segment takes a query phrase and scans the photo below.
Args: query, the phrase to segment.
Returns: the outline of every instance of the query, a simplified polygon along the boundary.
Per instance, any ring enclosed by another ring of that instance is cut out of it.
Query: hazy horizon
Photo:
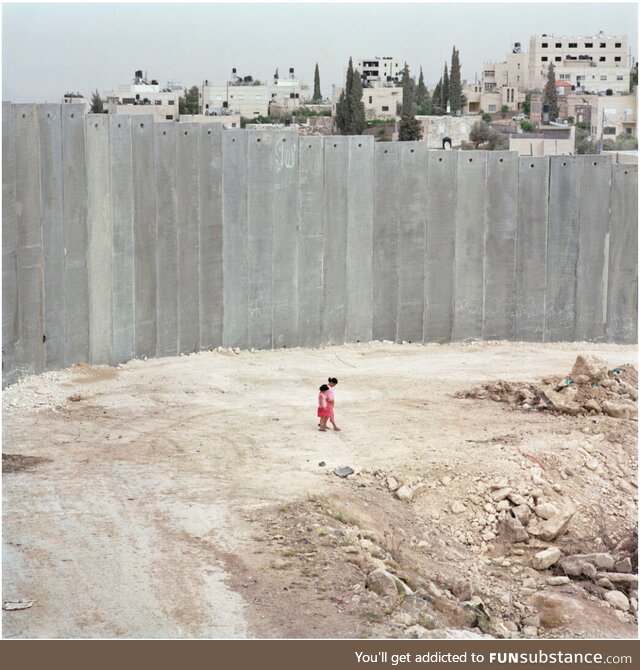
[[[102,93],[129,82],[138,68],[163,84],[172,79],[186,86],[200,86],[205,78],[216,84],[229,80],[233,66],[242,74],[269,81],[278,67],[281,77],[292,67],[302,82],[312,87],[315,64],[319,64],[322,92],[330,96],[333,85],[341,86],[344,69],[351,55],[355,61],[372,56],[391,56],[409,64],[413,75],[422,67],[429,89],[438,81],[444,62],[449,62],[454,44],[460,53],[463,79],[470,81],[480,77],[483,61],[502,61],[517,41],[526,52],[532,35],[595,35],[601,30],[610,35],[628,37],[631,54],[637,58],[637,5],[633,3],[487,3],[455,4],[354,3],[332,4],[313,3],[215,4],[86,4],[2,4],[3,62],[3,99],[15,102],[59,102],[66,92],[78,91],[88,97],[96,88]]]

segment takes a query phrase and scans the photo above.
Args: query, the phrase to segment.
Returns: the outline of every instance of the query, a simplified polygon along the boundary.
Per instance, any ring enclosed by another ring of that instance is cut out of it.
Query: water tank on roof
[[[136,72],[135,70],[135,77],[141,79],[143,76],[143,72],[141,70],[137,70]]]
[[[521,43],[519,42],[515,42],[513,48],[513,53],[521,53]]]

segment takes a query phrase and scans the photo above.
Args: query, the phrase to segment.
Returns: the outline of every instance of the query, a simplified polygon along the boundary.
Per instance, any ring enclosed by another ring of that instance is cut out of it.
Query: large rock
[[[630,606],[629,601],[625,594],[621,592],[616,590],[608,591],[604,594],[604,600],[611,604],[615,608],[624,612],[628,611]]]
[[[559,392],[548,390],[545,393],[548,401],[552,408],[558,411],[574,416],[578,414],[582,409],[580,405],[576,403],[569,397]]]
[[[625,418],[629,413],[629,408],[625,405],[608,401],[603,401],[601,405],[603,412],[607,415],[616,418]]]
[[[401,580],[383,568],[377,568],[368,574],[366,580],[366,587],[370,590],[383,597],[388,596],[395,596],[403,593],[408,594],[412,593],[411,589]]]
[[[558,561],[562,557],[562,552],[557,547],[550,547],[534,555],[532,559],[532,567],[538,570],[544,570],[546,569]]]
[[[526,530],[522,525],[519,520],[510,516],[508,516],[498,523],[498,533],[499,539],[503,542],[513,543],[526,541],[530,538]]]
[[[600,570],[613,571],[615,564],[615,559],[611,554],[605,553],[593,553],[587,554],[574,555],[589,562]]]
[[[411,501],[413,497],[413,492],[411,488],[407,485],[403,485],[395,491],[395,495],[399,500],[407,502]]]
[[[491,496],[494,501],[498,502],[505,499],[512,491],[512,489],[508,487],[503,488],[492,491]]]
[[[513,508],[512,511],[514,515],[523,526],[526,526],[529,522],[531,516],[531,512],[530,508],[526,505],[519,505]]]
[[[558,514],[558,508],[550,502],[540,502],[534,509],[535,514],[541,518],[547,520]]]
[[[559,563],[560,568],[568,575],[576,577],[585,576],[589,578],[595,578],[597,573],[595,566],[591,563],[583,558],[578,556],[568,556],[561,559]]]
[[[571,379],[581,375],[587,376],[593,382],[597,382],[605,378],[608,372],[608,365],[605,360],[597,356],[590,354],[584,354],[577,357],[571,372]]]
[[[567,506],[549,519],[534,525],[530,523],[528,527],[529,533],[536,536],[545,541],[551,541],[562,534],[566,531],[575,512],[574,506]]]
[[[558,594],[541,593],[533,596],[532,601],[537,610],[541,626],[548,628],[555,628],[574,623],[582,619],[585,614],[583,606],[579,601],[572,598]]]

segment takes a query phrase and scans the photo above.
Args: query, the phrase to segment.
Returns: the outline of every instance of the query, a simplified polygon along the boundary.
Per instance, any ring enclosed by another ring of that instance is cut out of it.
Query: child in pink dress
[[[338,384],[338,380],[334,377],[330,377],[328,380],[329,389],[327,393],[327,401],[330,412],[329,416],[329,420],[333,426],[334,431],[338,431],[342,430],[337,426],[334,416],[334,411],[335,397],[333,391],[333,387]]]
[[[323,432],[327,431],[326,425],[328,420],[331,416],[331,411],[326,395],[330,387],[324,384],[319,388],[320,392],[318,396],[318,404],[317,415],[320,419],[319,430]]]

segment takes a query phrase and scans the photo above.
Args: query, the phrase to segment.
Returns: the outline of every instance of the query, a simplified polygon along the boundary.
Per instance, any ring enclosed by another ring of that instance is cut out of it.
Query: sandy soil
[[[532,382],[546,375],[567,375],[579,353],[597,353],[613,366],[636,362],[637,347],[615,345],[487,343],[420,346],[372,343],[314,350],[217,351],[166,359],[132,362],[115,368],[80,366],[23,380],[3,392],[3,601],[35,601],[28,609],[3,612],[3,637],[70,637],[187,638],[428,636],[482,635],[476,609],[486,609],[515,636],[637,637],[636,616],[610,607],[593,580],[553,586],[530,567],[531,553],[546,545],[534,542],[507,545],[481,539],[481,511],[493,480],[504,477],[513,485],[544,476],[549,498],[571,499],[578,509],[560,546],[564,552],[613,550],[637,528],[636,421],[599,416],[567,417],[544,412],[525,412],[491,400],[454,398],[454,394],[492,380]],[[336,375],[336,418],[343,432],[318,433],[315,407],[318,385]],[[367,588],[367,574],[377,566],[392,570],[414,593],[396,600]],[[423,492],[410,501],[399,500],[389,489],[388,476]],[[545,612],[552,598],[564,598],[558,607],[574,614],[552,625]],[[339,466],[352,466],[355,475],[343,480],[332,472]],[[472,594],[483,600],[471,614],[467,602]],[[451,502],[462,501],[467,511],[451,514]]]

